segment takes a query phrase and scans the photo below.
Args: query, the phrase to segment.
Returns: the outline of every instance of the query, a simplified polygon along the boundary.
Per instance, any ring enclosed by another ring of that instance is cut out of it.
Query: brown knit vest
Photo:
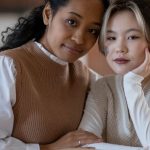
[[[81,62],[77,61],[73,63],[66,65],[61,65],[53,61],[49,58],[39,49],[35,43],[30,42],[21,47],[11,50],[4,51],[2,54],[6,55],[14,59],[15,66],[17,71],[16,82],[16,103],[13,109],[14,113],[14,126],[12,136],[21,140],[27,143],[36,143],[43,144],[50,143],[56,140],[68,132],[77,129],[81,119],[83,112],[86,95],[88,90],[89,80],[89,71]]]

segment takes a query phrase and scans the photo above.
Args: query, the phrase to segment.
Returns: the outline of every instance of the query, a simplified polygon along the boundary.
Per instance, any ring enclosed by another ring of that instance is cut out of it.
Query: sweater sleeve
[[[124,80],[123,82],[124,86],[124,90],[126,97],[128,107],[130,115],[134,125],[134,127],[138,136],[143,147],[150,147],[150,107],[149,107],[144,95],[144,93],[142,89],[141,83],[143,79],[144,78],[140,76],[133,73],[134,72],[129,72],[124,76]]]
[[[148,147],[134,147],[122,145],[113,144],[107,143],[96,143],[92,144],[84,145],[84,147],[92,147],[96,149],[94,150],[150,150],[150,148]]]
[[[12,107],[14,106],[16,99],[15,81],[16,71],[14,66],[13,61],[11,58],[4,56],[0,56],[0,150],[39,150],[39,145],[37,144],[26,144],[21,141],[18,139],[11,137],[12,132],[13,128],[14,118]]]
[[[84,130],[86,130],[93,133],[98,136],[102,136],[103,133],[105,129],[107,121],[107,110],[108,105],[107,98],[108,90],[105,83],[103,79],[99,79],[92,87],[87,99],[86,106],[85,108],[83,117],[79,127],[80,128]],[[83,146],[86,147],[93,147],[97,150],[136,150],[150,150],[150,149],[149,145],[143,145],[143,147],[135,147],[122,145],[106,143],[93,143],[95,144],[90,144]],[[142,80],[142,78],[140,77],[136,80]],[[130,91],[129,89],[128,93]],[[128,94],[131,95],[131,94],[132,93]]]
[[[87,99],[85,108],[83,117],[80,124],[79,128],[83,129],[84,130],[91,132],[100,137],[101,137],[104,129],[106,125],[105,123],[106,119],[107,105],[107,101],[106,94],[104,94],[104,90],[103,80],[101,79],[96,82],[96,83],[91,86],[91,90],[90,91]],[[101,90],[102,91],[103,89],[103,94],[102,94]]]

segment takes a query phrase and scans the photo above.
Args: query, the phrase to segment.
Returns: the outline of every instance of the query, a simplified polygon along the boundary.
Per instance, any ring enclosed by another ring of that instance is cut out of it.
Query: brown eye
[[[66,21],[69,25],[74,27],[77,26],[77,21],[73,19],[67,19]]]
[[[100,30],[98,29],[89,29],[89,32],[94,35],[97,36],[99,35]]]
[[[116,38],[111,36],[109,36],[105,38],[107,39],[105,40],[111,41],[116,40]]]
[[[130,36],[129,35],[128,40],[134,40],[140,38],[137,36]]]

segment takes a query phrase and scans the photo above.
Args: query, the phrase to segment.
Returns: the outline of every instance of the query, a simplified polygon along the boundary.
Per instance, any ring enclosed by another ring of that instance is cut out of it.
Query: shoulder
[[[104,77],[99,79],[96,84],[97,86],[103,83],[104,84],[111,85],[112,86],[120,84],[122,84],[123,80],[123,76],[121,75],[107,75],[109,76],[104,76]]]
[[[25,49],[31,49],[33,47],[34,43],[35,42],[31,41],[29,42],[28,42],[18,47],[11,49],[7,49],[1,52],[0,53],[1,56],[4,55],[2,56],[6,55],[12,57],[14,56],[12,55],[18,55],[24,53],[22,52],[27,50]]]
[[[13,59],[11,57],[4,55],[0,55],[0,65],[4,67],[5,66],[11,67],[12,64],[13,66]]]
[[[110,92],[114,92],[115,91],[121,87],[122,87],[123,81],[123,77],[120,75],[108,75],[110,76],[106,76],[101,78],[97,80],[94,87],[94,91],[97,93],[100,91],[98,90],[102,90],[104,92],[108,93],[110,90]]]
[[[8,56],[13,58],[14,55],[19,55],[17,54],[21,51],[20,50],[24,49],[21,47],[23,46],[11,49],[5,50],[1,52],[0,51],[0,56]]]
[[[97,81],[103,77],[103,76],[99,74],[95,71],[90,68],[88,68],[89,74],[89,83],[90,87],[89,85],[90,89],[93,88],[93,87]]]
[[[0,60],[1,64],[2,62],[9,67],[10,66],[12,65],[16,67],[15,68],[18,66],[20,66],[20,62],[22,62],[24,57],[25,57],[26,49],[27,48],[25,48],[27,44],[25,44],[21,46],[16,48],[4,50],[5,51],[0,52]]]
[[[3,75],[1,77],[7,78],[11,77],[12,79],[14,75],[15,76],[16,75],[16,71],[14,63],[14,61],[11,57],[5,56],[1,56],[0,54],[0,75]],[[4,79],[3,80],[4,82]]]
[[[90,71],[87,65],[82,62],[83,61],[78,60],[76,61],[75,62],[70,64],[70,68],[72,68],[72,70],[73,70],[78,74],[85,76],[89,76]]]

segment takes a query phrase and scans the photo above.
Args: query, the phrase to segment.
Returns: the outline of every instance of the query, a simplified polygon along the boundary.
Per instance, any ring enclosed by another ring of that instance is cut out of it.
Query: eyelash
[[[112,40],[110,41],[115,40],[117,39],[114,37],[106,37],[107,40]]]
[[[78,23],[76,20],[72,19],[66,19],[66,21],[65,22],[70,26],[75,27],[79,24]]]
[[[129,36],[128,38],[129,40],[132,39],[130,40],[138,39],[140,37],[138,36]]]
[[[140,38],[139,36],[130,36],[126,39],[130,40],[134,40]],[[110,37],[106,37],[106,39],[112,41],[112,40],[116,40],[116,37],[112,37],[114,36]]]
[[[94,35],[97,36],[99,35],[100,30],[98,29],[89,29],[89,32]],[[94,30],[94,34],[93,32]]]
[[[66,19],[65,21],[69,26],[73,27],[77,27],[79,23],[78,22],[77,20],[73,19]],[[91,29],[93,28],[89,29],[88,28],[88,32],[97,37],[99,34],[100,30],[98,29],[93,29],[95,28]],[[94,33],[93,34],[93,32],[94,32]]]

